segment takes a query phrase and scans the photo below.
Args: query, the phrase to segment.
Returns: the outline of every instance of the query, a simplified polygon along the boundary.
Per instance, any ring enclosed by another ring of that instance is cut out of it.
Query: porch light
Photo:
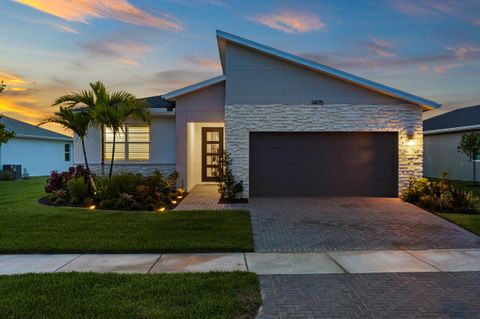
[[[407,134],[407,146],[414,146],[416,145],[416,141],[414,139],[413,133],[409,134]]]

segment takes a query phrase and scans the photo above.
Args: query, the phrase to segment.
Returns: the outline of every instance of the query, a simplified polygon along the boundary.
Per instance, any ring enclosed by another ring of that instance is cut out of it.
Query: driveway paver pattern
[[[455,249],[480,248],[480,237],[424,210],[395,198],[364,198],[327,197],[323,198],[251,198],[248,205],[250,211],[256,252],[312,252],[362,250],[367,251],[381,250],[426,249]]]
[[[390,273],[368,274],[335,274],[313,275],[261,275],[260,280],[263,302],[258,318],[262,319],[273,318],[295,318],[299,319],[318,318],[480,318],[480,303],[477,298],[480,294],[480,272],[436,273]]]

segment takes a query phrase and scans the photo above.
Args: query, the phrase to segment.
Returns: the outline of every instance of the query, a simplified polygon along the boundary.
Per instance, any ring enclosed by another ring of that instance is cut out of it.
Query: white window
[[[64,147],[64,159],[66,162],[70,161],[70,153],[71,155],[70,148],[70,144],[65,144]]]
[[[132,125],[125,125],[122,130],[116,134],[115,141],[115,160],[122,161],[144,161],[149,160],[150,148],[150,129],[148,125]],[[113,133],[109,128],[105,128],[104,133],[104,144],[105,160],[111,160],[112,156],[113,142]]]

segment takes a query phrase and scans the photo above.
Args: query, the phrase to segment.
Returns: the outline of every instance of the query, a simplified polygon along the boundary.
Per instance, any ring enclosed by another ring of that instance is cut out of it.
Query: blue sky
[[[151,1],[143,0],[108,0],[100,1],[78,0],[1,0],[0,13],[2,41],[0,48],[0,79],[5,81],[7,89],[0,97],[0,113],[33,123],[46,113],[55,111],[50,105],[57,96],[73,91],[87,88],[88,83],[99,80],[104,81],[110,89],[124,89],[140,97],[158,95],[221,73],[215,36],[216,29],[236,34],[403,90],[442,103],[445,109],[480,104],[480,0],[449,1],[417,0],[349,1],[345,0],[292,1],[176,0]]]

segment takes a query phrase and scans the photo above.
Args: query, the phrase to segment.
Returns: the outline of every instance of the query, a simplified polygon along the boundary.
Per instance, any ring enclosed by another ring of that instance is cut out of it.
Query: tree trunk
[[[97,191],[95,183],[91,175],[91,173],[88,162],[85,148],[84,137],[81,137],[81,140],[83,152],[86,168],[89,174],[89,181],[91,186],[94,193]]]
[[[101,144],[102,142],[101,149],[102,152],[101,157],[101,175],[104,176],[105,176],[105,172],[104,168],[105,162],[105,128],[102,124],[101,131],[102,132],[101,139]]]
[[[116,141],[116,131],[113,131],[113,138],[112,153],[110,166],[109,173],[109,179],[111,179],[112,175],[114,160],[115,151]]]
[[[476,185],[476,166],[475,157],[472,161],[473,165],[473,185]]]
[[[88,163],[86,151],[85,146],[84,137],[80,137],[83,151],[84,159],[86,167],[86,169],[90,172],[89,164]]]

